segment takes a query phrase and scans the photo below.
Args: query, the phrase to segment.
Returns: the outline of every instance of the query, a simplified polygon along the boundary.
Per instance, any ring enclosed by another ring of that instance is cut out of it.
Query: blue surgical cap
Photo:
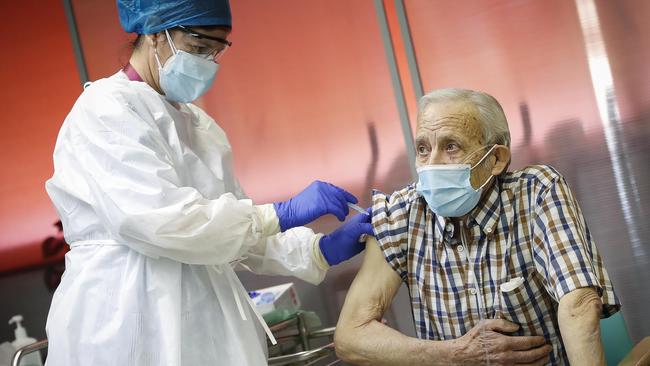
[[[118,11],[121,25],[127,33],[152,34],[180,25],[187,26],[221,26],[232,27],[229,0],[117,0]]]

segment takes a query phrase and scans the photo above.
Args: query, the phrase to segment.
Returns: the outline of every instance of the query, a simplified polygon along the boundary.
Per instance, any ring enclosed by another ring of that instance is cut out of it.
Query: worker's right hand
[[[279,220],[280,227],[283,232],[289,229],[307,224],[324,215],[329,214],[336,216],[339,221],[344,221],[349,212],[347,202],[356,203],[359,201],[353,195],[343,189],[328,183],[319,181],[315,181],[300,193],[296,196],[284,202],[274,203],[274,207]]]
[[[549,361],[549,354],[552,350],[552,346],[548,344],[543,336],[510,336],[502,333],[512,333],[519,329],[519,325],[502,319],[488,319],[481,321],[465,335],[453,341],[456,360],[459,364],[468,365],[513,365],[517,364],[536,365],[546,365]]]
[[[324,257],[330,266],[338,264],[348,259],[353,257],[365,249],[365,239],[359,241],[363,235],[373,235],[373,228],[371,222],[371,210],[367,208],[366,213],[355,215],[347,222],[330,234],[322,237],[319,242],[319,246]]]

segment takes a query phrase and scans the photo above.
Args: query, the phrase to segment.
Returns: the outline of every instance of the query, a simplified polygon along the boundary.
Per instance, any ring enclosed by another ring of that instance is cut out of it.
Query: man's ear
[[[510,150],[507,146],[503,145],[497,145],[494,150],[494,155],[496,160],[491,172],[492,175],[497,176],[506,171],[507,168],[510,162],[511,155],[510,154]]]

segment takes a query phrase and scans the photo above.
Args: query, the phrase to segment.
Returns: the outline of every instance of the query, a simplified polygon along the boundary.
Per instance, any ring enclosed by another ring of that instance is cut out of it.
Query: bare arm
[[[400,278],[391,268],[385,260],[375,239],[369,236],[362,266],[350,288],[337,325],[335,340],[337,355],[347,362],[360,365],[398,365],[402,366],[415,365],[421,366],[446,365],[482,365],[488,362],[493,365],[508,365],[515,364],[542,365],[548,362],[548,354],[552,349],[541,336],[521,337],[510,336],[503,334],[516,331],[520,326],[503,320],[483,320],[459,339],[444,341],[422,340],[406,336],[380,322],[382,316],[392,301],[401,284]]]
[[[335,342],[337,355],[347,362],[360,365],[423,365],[450,364],[449,354],[445,342],[424,341],[408,337],[381,323],[381,318],[391,303],[401,284],[401,280],[398,274],[394,272],[384,258],[375,239],[370,236],[366,243],[365,257],[362,266],[350,288],[340,315],[335,334]]]
[[[600,318],[602,303],[595,289],[589,287],[574,290],[563,296],[560,300],[558,311],[558,319],[562,337],[571,365],[605,365],[605,359],[600,337]]]

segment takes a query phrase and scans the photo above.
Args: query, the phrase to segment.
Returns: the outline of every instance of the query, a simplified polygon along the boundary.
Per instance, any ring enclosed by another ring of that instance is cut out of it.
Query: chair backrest
[[[620,311],[608,318],[600,320],[601,334],[601,338],[607,363],[608,366],[615,366],[630,352],[633,347],[633,343],[629,336],[625,322]]]

